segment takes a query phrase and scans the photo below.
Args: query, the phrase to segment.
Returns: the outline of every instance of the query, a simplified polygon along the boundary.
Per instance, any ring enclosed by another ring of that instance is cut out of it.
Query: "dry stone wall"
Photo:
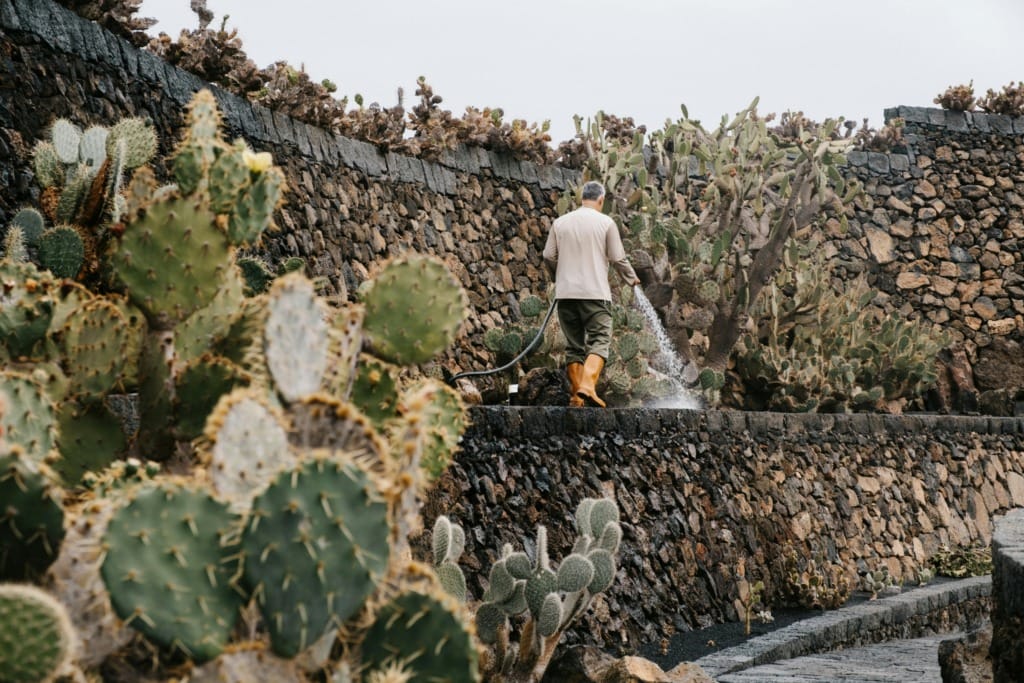
[[[744,563],[747,578],[765,581],[767,603],[779,607],[786,583],[784,557],[792,550],[802,564],[808,559],[843,566],[854,590],[859,587],[858,572],[887,568],[895,580],[912,583],[938,549],[990,544],[994,516],[1024,505],[1024,420],[1017,418],[855,415],[807,415],[722,411],[475,408],[457,459],[427,503],[427,529],[438,514],[448,515],[466,527],[467,545],[463,561],[472,595],[482,596],[489,569],[505,542],[532,552],[537,524],[547,526],[552,558],[565,557],[573,539],[573,511],[580,498],[603,495],[615,498],[622,513],[624,536],[617,581],[571,638],[608,648],[628,650],[660,642],[678,632],[735,618],[737,568]],[[426,557],[426,539],[421,539],[420,551]]]
[[[214,88],[230,135],[245,137],[253,147],[273,152],[289,177],[288,204],[276,219],[282,230],[268,239],[264,253],[274,265],[290,255],[306,258],[314,275],[326,277],[337,295],[349,298],[378,261],[410,248],[444,257],[469,292],[473,309],[459,346],[445,361],[453,371],[487,368],[493,361],[480,342],[484,330],[516,319],[519,295],[543,291],[540,255],[558,196],[579,179],[575,171],[537,165],[476,149],[460,148],[435,163],[404,157],[297,122]],[[899,106],[885,115],[905,119],[905,146],[888,153],[857,151],[850,155],[848,173],[863,180],[867,191],[851,217],[849,233],[841,234],[837,220],[825,227],[831,237],[827,250],[842,281],[863,272],[882,293],[876,303],[885,310],[924,317],[949,329],[961,346],[981,388],[1024,385],[1024,369],[1004,360],[1017,353],[1024,328],[1024,270],[1019,243],[1024,235],[1024,119]],[[0,226],[16,209],[37,197],[27,153],[55,116],[64,116],[83,124],[109,124],[126,115],[149,116],[161,134],[161,155],[172,151],[180,128],[183,104],[205,83],[47,0],[0,0],[0,89],[6,94],[0,112]]]

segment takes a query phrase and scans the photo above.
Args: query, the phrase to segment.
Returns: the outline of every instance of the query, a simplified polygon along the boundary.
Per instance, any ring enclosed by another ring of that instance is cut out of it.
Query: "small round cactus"
[[[68,614],[62,605],[50,594],[34,586],[15,584],[0,584],[0,679],[6,683],[37,683],[55,680],[65,666],[69,664],[74,653],[75,636]]]

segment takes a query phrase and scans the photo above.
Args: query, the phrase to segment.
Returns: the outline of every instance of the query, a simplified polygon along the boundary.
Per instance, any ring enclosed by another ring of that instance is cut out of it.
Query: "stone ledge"
[[[909,124],[924,125],[962,133],[973,132],[986,133],[993,132],[1007,136],[1024,134],[1024,116],[1015,117],[978,111],[962,112],[926,107],[899,106],[884,109],[884,120],[888,123],[892,118],[901,117]]]
[[[966,607],[986,601],[991,593],[992,581],[989,575],[956,581],[944,582],[910,590],[901,594],[825,613],[821,616],[804,620],[760,637],[754,638],[741,645],[699,659],[694,662],[713,677],[741,671],[756,666],[816,653],[888,639],[894,627],[910,633],[900,633],[904,637],[916,637],[914,630],[925,632],[934,631],[929,622],[931,617],[942,617],[938,613],[948,609]],[[922,622],[915,629],[913,621]]]

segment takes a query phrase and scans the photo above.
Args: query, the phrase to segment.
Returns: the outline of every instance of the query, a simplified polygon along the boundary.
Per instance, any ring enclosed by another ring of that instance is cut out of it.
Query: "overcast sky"
[[[243,0],[207,0],[217,25],[229,14],[228,27],[238,28],[246,52],[261,68],[281,59],[305,68],[312,78],[334,80],[341,96],[362,93],[367,103],[396,104],[398,86],[405,88],[407,109],[413,105],[416,79],[422,74],[444,100],[443,106],[460,116],[467,106],[504,108],[506,119],[550,120],[554,144],[573,137],[573,114],[589,117],[600,109],[655,128],[679,116],[681,104],[707,125],[744,107],[757,95],[761,113],[801,110],[815,121],[838,116],[881,127],[885,108],[899,105],[934,106],[933,99],[949,86],[973,81],[977,96],[1024,78],[1024,0],[511,0],[289,0],[282,2]],[[178,35],[181,28],[198,26],[187,0],[144,0],[139,15],[160,20],[150,31]]]

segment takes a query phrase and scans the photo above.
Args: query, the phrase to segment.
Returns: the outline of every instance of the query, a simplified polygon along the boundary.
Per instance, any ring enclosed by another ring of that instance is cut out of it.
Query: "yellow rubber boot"
[[[602,407],[606,406],[605,402],[596,394],[596,385],[604,366],[605,362],[601,356],[594,354],[590,354],[586,359],[583,368],[583,374],[582,379],[576,393],[576,395],[588,403]]]
[[[582,407],[585,405],[584,400],[577,395],[578,390],[583,377],[584,367],[583,363],[575,362],[567,365],[566,371],[570,385],[570,396],[568,405],[571,407]]]

